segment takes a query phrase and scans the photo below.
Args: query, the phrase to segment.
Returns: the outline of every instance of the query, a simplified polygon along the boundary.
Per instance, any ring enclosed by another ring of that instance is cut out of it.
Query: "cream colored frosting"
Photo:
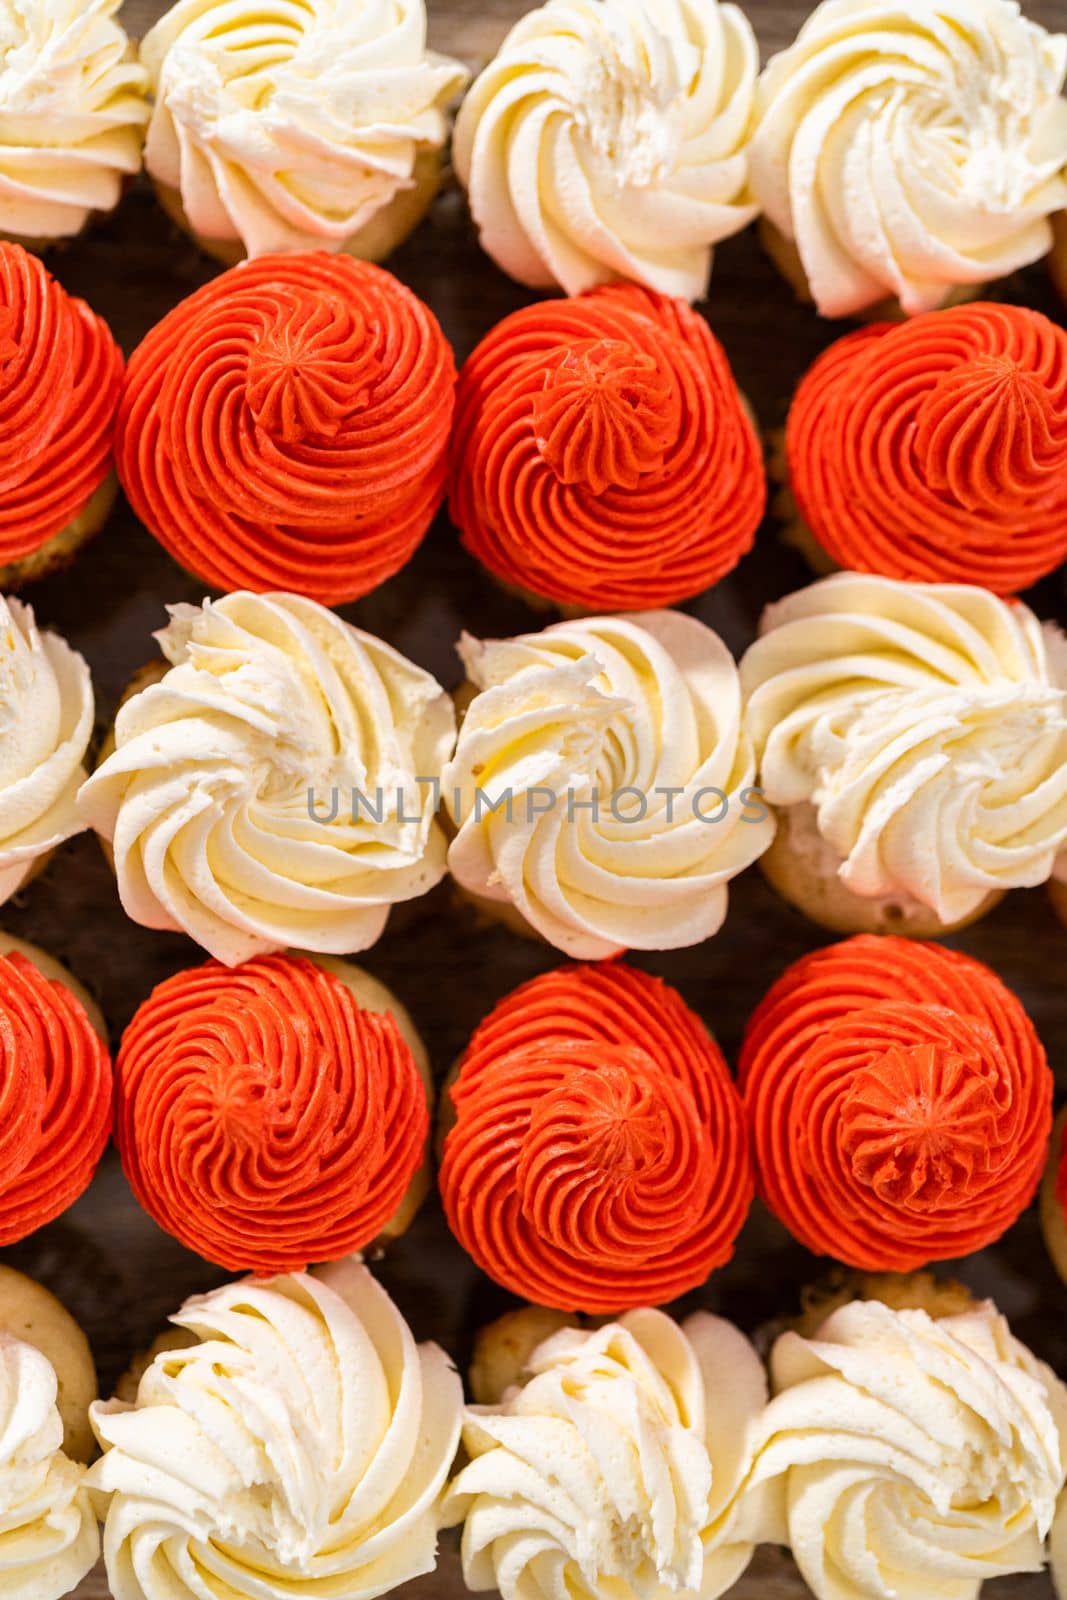
[[[241,242],[249,255],[309,249],[339,250],[412,184],[420,152],[440,150],[448,135],[447,106],[468,80],[464,66],[426,50],[427,21],[424,0],[179,0],[147,34],[141,49],[155,99],[145,155],[147,169],[156,180],[177,193],[193,231],[211,240]]]
[[[423,894],[445,875],[446,842],[436,819],[435,781],[455,743],[452,702],[433,678],[383,642],[345,623],[325,607],[297,595],[233,593],[216,602],[171,607],[171,624],[156,637],[172,669],[121,707],[115,723],[116,749],[80,791],[81,814],[113,844],[120,895],[128,915],[143,926],[184,930],[220,960],[233,965],[255,953],[292,946],[319,953],[343,954],[366,948],[382,934],[391,904]]]
[[[576,958],[596,959],[624,949],[668,949],[694,944],[719,931],[727,911],[727,882],[761,855],[774,833],[765,809],[746,795],[755,778],[754,754],[741,728],[740,690],[735,663],[720,638],[698,620],[672,611],[565,622],[512,640],[480,642],[466,635],[459,648],[470,680],[480,691],[466,713],[454,759],[443,776],[444,796],[458,830],[449,852],[449,869],[467,891],[514,907],[543,938]]]
[[[1002,1316],[988,1303],[936,1322],[919,1310],[896,1311],[874,1301],[852,1303],[831,1315],[813,1341],[789,1332],[774,1347],[771,1366],[776,1395],[764,1416],[754,1480],[779,1484],[778,1502],[767,1502],[763,1539],[788,1543],[817,1600],[976,1600],[983,1580],[1044,1567],[1044,1544],[1064,1481],[1067,1444],[1067,1388],[1014,1337]]]
[[[462,1551],[465,1581],[472,1591],[499,1589],[504,1600],[649,1599],[679,1592],[712,1600],[739,1579],[753,1552],[744,1485],[767,1392],[764,1368],[747,1340],[730,1324],[701,1312],[680,1325],[660,1311],[640,1309],[592,1332],[566,1328],[538,1346],[528,1361],[526,1381],[496,1406],[467,1408],[462,1436],[471,1461],[452,1484],[444,1510],[451,1519],[464,1520]]]
[[[85,1486],[85,1468],[62,1453],[63,1425],[57,1404],[58,1382],[51,1363],[32,1346],[0,1331],[0,1591],[6,1600],[58,1600],[73,1590],[97,1561],[100,1545],[97,1525]]]
[[[978,587],[921,585],[842,572],[767,608],[758,640],[741,662],[747,729],[758,752],[761,786],[772,805],[814,804],[820,833],[840,857],[839,875],[850,890],[871,898],[906,892],[948,924],[974,913],[991,892],[1042,884],[1050,877],[1058,851],[1067,843],[1067,692],[1057,677],[1062,638],[1040,624],[1025,604],[1005,602]]]
[[[115,1400],[93,1404],[91,1417],[105,1454],[90,1471],[90,1486],[107,1499],[103,1550],[114,1600],[295,1599],[325,1595],[374,1597],[435,1568],[440,1497],[458,1446],[462,1407],[461,1382],[445,1354],[434,1345],[418,1346],[395,1305],[362,1265],[352,1258],[315,1271],[266,1281],[244,1280],[188,1301],[171,1321],[194,1337],[190,1346],[158,1353],[140,1380],[134,1405]]]
[[[120,198],[123,180],[140,170],[143,130],[148,118],[145,76],[116,17],[122,0],[0,0],[0,232],[25,239],[50,239],[79,233],[91,213],[111,210]]]
[[[85,776],[83,762],[94,722],[94,698],[89,669],[83,658],[55,633],[38,631],[32,609],[16,600],[0,598],[0,904],[10,898],[29,875],[37,859],[86,827],[76,810],[76,793]]]
[[[755,35],[740,8],[713,0],[553,0],[522,18],[468,95],[457,120],[453,157],[486,249],[511,276],[532,287],[560,286],[573,295],[620,276],[665,293],[697,300],[708,287],[714,244],[744,227],[757,214],[748,194],[746,144],[751,129],[758,61]]]
[[[941,306],[957,286],[986,283],[1041,258],[1052,246],[1050,214],[1067,205],[1067,105],[1061,97],[1067,68],[1067,36],[1051,34],[1022,16],[1014,0],[822,0],[791,47],[771,60],[760,79],[758,127],[750,149],[752,188],[771,222],[796,246],[817,306],[827,316],[847,315],[894,296],[910,314]]]

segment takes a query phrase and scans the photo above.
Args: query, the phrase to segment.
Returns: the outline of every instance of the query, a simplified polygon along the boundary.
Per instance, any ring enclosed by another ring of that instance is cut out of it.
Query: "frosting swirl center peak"
[[[616,486],[629,490],[636,488],[644,476],[662,471],[668,453],[678,440],[682,421],[682,396],[667,367],[651,352],[615,339],[591,339],[570,347],[562,347],[548,360],[544,387],[533,399],[533,422],[538,451],[559,482],[568,485],[582,484],[598,497]]]
[[[344,424],[368,405],[383,369],[378,343],[359,308],[334,297],[313,295],[294,288],[277,302],[260,339],[249,349],[244,393],[256,425],[268,435],[287,444],[335,439]]]

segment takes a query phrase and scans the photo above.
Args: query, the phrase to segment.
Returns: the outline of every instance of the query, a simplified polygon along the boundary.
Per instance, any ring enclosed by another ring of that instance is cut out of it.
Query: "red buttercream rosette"
[[[112,1119],[112,1077],[110,1056],[80,1002],[63,983],[46,978],[20,953],[0,955],[0,1246],[14,1243],[62,1214],[89,1186],[110,1135]]]
[[[362,1009],[342,981],[307,959],[272,954],[231,969],[213,961],[179,974],[157,986],[125,1031],[116,1062],[116,1142],[135,1197],[159,1225],[197,1253],[228,1269],[267,1276],[346,1256],[372,1242],[397,1211],[424,1157],[429,1121],[426,1093],[413,1056],[392,1016]]]
[[[734,568],[751,546],[765,507],[766,485],[759,440],[744,408],[725,355],[703,318],[686,304],[631,285],[612,285],[575,299],[542,301],[507,318],[479,346],[461,372],[451,456],[450,509],[466,547],[501,580],[561,603],[606,611],[666,606],[708,589]]]
[[[1027,588],[1067,559],[1067,333],[1037,312],[1013,306],[979,303],[856,331],[834,344],[814,365],[797,390],[786,429],[791,487],[805,523],[835,563],[843,568],[912,581],[970,583],[1007,596]]]
[[[860,936],[802,958],[774,985],[750,1021],[742,1053],[740,1080],[753,1135],[760,1192],[772,1211],[808,1249],[866,1271],[905,1271],[980,1250],[1001,1237],[1031,1201],[1040,1180],[1051,1127],[1053,1083],[1040,1039],[1018,1000],[987,967],[960,953],[899,938]]]
[[[18,245],[0,241],[0,482],[0,566],[17,562],[37,551],[68,526],[85,507],[111,470],[114,421],[122,386],[123,357],[106,324],[81,300],[69,296],[36,258]]]
[[[431,311],[387,271],[345,256],[313,253],[260,258],[224,273],[176,307],[151,331],[131,358],[118,422],[116,457],[121,482],[138,516],[179,563],[218,589],[292,590],[332,606],[365,595],[399,570],[420,545],[443,498],[456,375],[452,352]]]
[[[752,1168],[740,1099],[722,1054],[700,1020],[668,985],[620,963],[563,967],[519,988],[498,1005],[473,1035],[451,1092],[457,1120],[446,1138],[439,1180],[446,1217],[459,1242],[490,1277],[514,1293],[543,1306],[598,1314],[662,1304],[704,1283],[711,1272],[730,1258],[754,1191]]]

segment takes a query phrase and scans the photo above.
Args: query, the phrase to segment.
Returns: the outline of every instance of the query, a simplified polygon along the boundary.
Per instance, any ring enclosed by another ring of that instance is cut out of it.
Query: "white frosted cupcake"
[[[425,0],[314,0],[270,9],[241,0],[179,0],[148,33],[140,47],[154,102],[145,153],[146,165],[165,208],[205,249],[227,264],[266,253],[321,249],[381,261],[412,231],[437,193],[449,127],[447,107],[469,78],[462,64],[428,51]]]
[[[714,0],[553,0],[521,19],[470,91],[457,118],[453,157],[485,249],[506,272],[528,287],[561,287],[571,296],[616,278],[630,279],[666,294],[695,301],[708,289],[714,245],[747,225],[757,215],[749,194],[746,148],[752,125],[758,51],[752,29],[740,8]]]
[[[750,149],[752,187],[763,212],[768,246],[790,281],[828,317],[848,316],[893,300],[907,315],[934,309],[1044,257],[1052,246],[1051,215],[1067,204],[1067,104],[1061,96],[1067,71],[1067,36],[1051,34],[1023,17],[1015,0],[822,0],[791,47],[770,60],[759,81],[758,124]]]
[[[318,954],[343,955],[368,948],[382,934],[392,905],[427,893],[445,874],[446,842],[436,818],[435,782],[455,743],[452,701],[432,676],[376,638],[349,625],[319,603],[295,595],[236,592],[214,602],[171,607],[171,623],[156,636],[170,669],[124,702],[116,717],[113,749],[79,793],[79,812],[111,846],[122,902],[130,918],[146,927],[184,931],[228,966],[265,951],[292,947]]]
[[[1062,637],[1020,603],[1008,603],[977,587],[919,584],[841,572],[766,609],[759,638],[741,662],[747,730],[757,752],[762,793],[779,812],[779,832],[762,865],[779,893],[822,925],[836,932],[901,932],[927,937],[973,922],[1008,889],[1044,885],[1067,838],[1067,697]]]

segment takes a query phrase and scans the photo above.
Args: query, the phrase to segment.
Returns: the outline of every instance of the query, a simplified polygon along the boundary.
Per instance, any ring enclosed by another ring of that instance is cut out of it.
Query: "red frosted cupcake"
[[[729,1257],[753,1196],[753,1175],[740,1099],[721,1053],[700,1020],[668,985],[620,963],[563,967],[521,987],[500,1003],[473,1035],[450,1093],[456,1119],[445,1140],[439,1182],[446,1216],[461,1244],[490,1278],[524,1299],[560,1310],[605,1313],[665,1303],[702,1284]]]
[[[67,295],[38,259],[16,244],[0,242],[0,507],[0,589],[10,590],[61,565],[103,525],[117,492],[111,466],[114,421],[121,391],[123,364],[121,354],[105,323],[82,301]]]
[[[315,254],[264,257],[223,274],[183,302],[150,332],[131,358],[118,423],[116,457],[122,485],[139,517],[180,564],[218,589],[292,590],[332,606],[365,595],[399,570],[419,547],[443,497],[455,388],[453,354],[430,310],[388,272],[349,257]]]
[[[109,1052],[63,969],[30,946],[0,954],[0,1247],[16,1242],[62,1214],[88,1188],[108,1140],[112,1121],[112,1076]]]
[[[1067,332],[1036,312],[1008,305],[979,303],[860,330],[838,341],[814,364],[796,393],[786,429],[791,490],[806,530],[834,565],[908,581],[973,583],[1005,596],[1024,590],[1067,559]]]
[[[760,447],[721,347],[702,318],[687,305],[633,286],[613,285],[575,299],[544,301],[508,317],[481,343],[461,372],[451,458],[450,511],[467,547],[503,583],[565,605],[600,611],[662,607],[692,596],[720,581],[751,547],[765,507],[766,485]]]
[[[794,964],[772,988],[749,1023],[742,1054],[740,1080],[752,1131],[761,1193],[772,1211],[808,1249],[867,1271],[903,1271],[981,1250],[1004,1234],[1031,1201],[1040,1179],[1050,1132],[1053,1082],[1040,1041],[1020,1002],[987,967],[959,953],[894,937],[860,936],[809,955]]]
[[[422,1047],[406,1013],[382,985],[344,962],[271,955],[232,969],[213,961],[181,973],[159,985],[130,1022],[117,1057],[116,1142],[134,1195],[157,1223],[191,1249],[225,1268],[267,1276],[346,1256],[378,1239],[395,1237],[408,1226],[426,1192],[429,1070]]]

